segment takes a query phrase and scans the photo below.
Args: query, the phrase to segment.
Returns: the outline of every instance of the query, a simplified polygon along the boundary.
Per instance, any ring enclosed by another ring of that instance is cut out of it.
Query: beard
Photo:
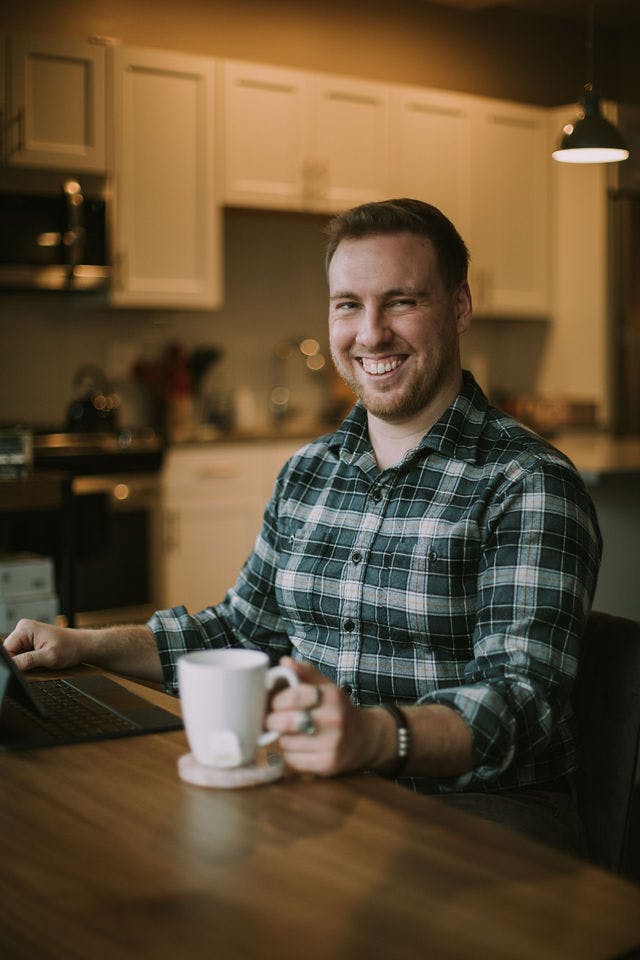
[[[419,414],[433,403],[459,373],[459,356],[457,340],[453,338],[446,340],[443,351],[420,364],[399,383],[377,384],[374,378],[367,382],[367,374],[363,371],[360,377],[352,366],[357,360],[340,358],[331,350],[333,362],[340,377],[360,400],[371,415],[390,423],[407,421]]]

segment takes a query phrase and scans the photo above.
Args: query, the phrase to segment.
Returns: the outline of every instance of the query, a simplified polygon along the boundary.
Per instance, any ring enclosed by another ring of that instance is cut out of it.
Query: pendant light
[[[623,137],[615,126],[603,117],[600,108],[600,100],[594,89],[593,81],[594,71],[593,44],[595,3],[590,3],[588,11],[587,51],[587,72],[588,80],[584,88],[584,96],[582,100],[583,114],[573,122],[565,125],[559,147],[551,154],[556,161],[571,163],[603,163],[623,161],[629,157],[629,151]]]

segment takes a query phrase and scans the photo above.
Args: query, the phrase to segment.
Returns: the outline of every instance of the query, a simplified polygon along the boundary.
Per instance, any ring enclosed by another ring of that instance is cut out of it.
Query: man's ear
[[[471,293],[468,283],[464,282],[459,285],[453,296],[453,304],[456,320],[456,328],[458,333],[461,334],[467,331],[471,324],[473,310]]]

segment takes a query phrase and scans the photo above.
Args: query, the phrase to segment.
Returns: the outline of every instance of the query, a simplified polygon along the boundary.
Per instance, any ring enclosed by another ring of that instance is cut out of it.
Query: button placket
[[[367,502],[364,517],[354,540],[345,568],[345,586],[342,598],[340,614],[341,624],[340,628],[341,636],[338,670],[338,684],[348,694],[355,705],[359,704],[358,688],[358,672],[361,654],[362,632],[360,619],[364,584],[371,545],[377,536],[384,517],[384,502],[385,488],[374,484],[367,494]]]

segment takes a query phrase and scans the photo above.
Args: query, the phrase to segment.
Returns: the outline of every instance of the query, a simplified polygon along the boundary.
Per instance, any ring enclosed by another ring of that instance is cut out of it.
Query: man
[[[471,324],[472,304],[467,279],[468,251],[451,222],[433,206],[407,199],[365,205],[335,218],[329,228],[330,343],[335,366],[360,399],[339,429],[301,449],[281,470],[255,548],[223,603],[191,616],[184,608],[156,613],[145,627],[66,631],[22,620],[5,642],[20,668],[69,666],[84,660],[145,679],[162,680],[174,691],[176,659],[185,651],[205,646],[260,646],[295,669],[302,682],[275,695],[265,725],[281,732],[281,745],[290,767],[323,775],[364,768],[406,778],[405,783],[575,850],[577,842],[570,779],[575,760],[569,700],[583,631],[597,577],[601,544],[592,505],[572,466],[558,451],[489,405],[472,377],[461,369],[459,339]]]

